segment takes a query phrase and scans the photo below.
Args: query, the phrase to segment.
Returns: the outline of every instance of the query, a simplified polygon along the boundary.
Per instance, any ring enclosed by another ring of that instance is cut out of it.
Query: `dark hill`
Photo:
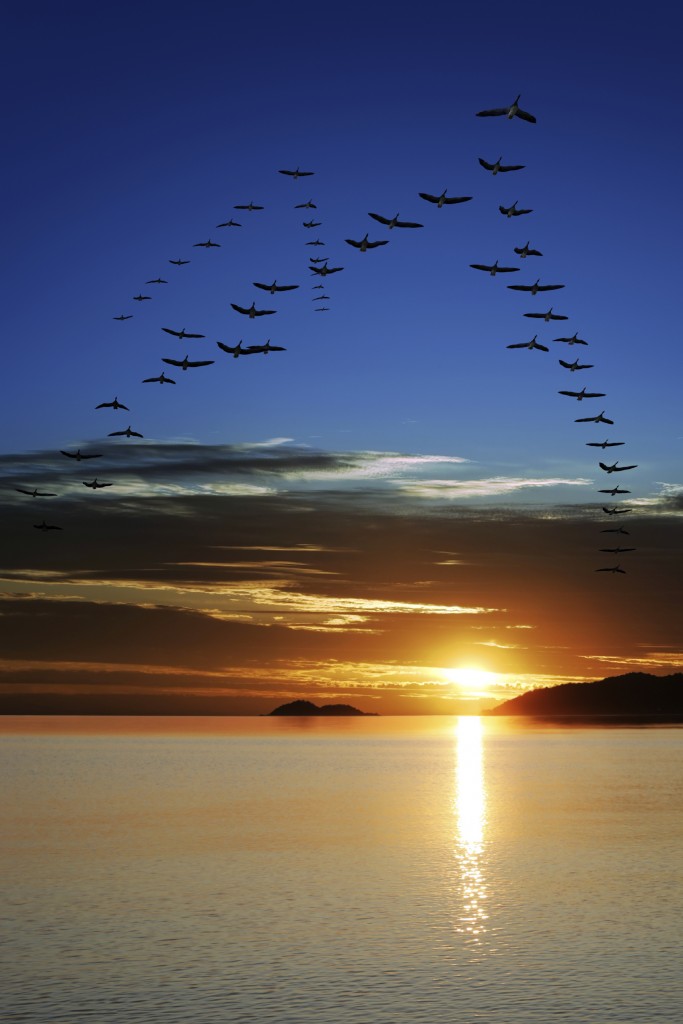
[[[307,700],[296,700],[280,706],[269,713],[271,715],[283,716],[287,715],[294,716],[364,716],[368,714],[350,705],[342,704],[335,704],[318,706]]]
[[[589,683],[569,683],[551,687],[539,688],[507,701],[484,713],[490,715],[571,716],[618,716],[667,719],[683,721],[683,672],[661,677],[643,673],[630,673]]]

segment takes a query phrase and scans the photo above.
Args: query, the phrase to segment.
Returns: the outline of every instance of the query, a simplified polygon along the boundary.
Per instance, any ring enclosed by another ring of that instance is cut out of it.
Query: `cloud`
[[[546,478],[540,479],[530,478],[490,477],[492,478],[461,480],[438,480],[438,479],[402,482],[398,485],[401,490],[412,496],[428,499],[446,500],[480,498],[507,496],[519,491],[542,488],[552,488],[562,486],[585,486],[592,482],[587,478]]]

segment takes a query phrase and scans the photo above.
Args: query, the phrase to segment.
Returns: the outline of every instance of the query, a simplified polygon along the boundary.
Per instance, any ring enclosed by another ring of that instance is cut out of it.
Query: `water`
[[[4,720],[0,748],[5,785],[0,800],[3,828],[3,981],[0,996],[2,1021],[105,1024],[247,1024],[414,1024],[679,1023],[683,1018],[683,980],[680,969],[683,731],[673,728],[554,728],[513,719],[400,719]]]

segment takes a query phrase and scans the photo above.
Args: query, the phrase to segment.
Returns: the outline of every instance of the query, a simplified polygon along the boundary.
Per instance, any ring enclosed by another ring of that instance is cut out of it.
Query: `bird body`
[[[420,228],[424,225],[414,222],[400,221],[398,212],[393,218],[389,219],[378,214],[374,213],[369,213],[368,215],[375,220],[391,229],[396,227],[401,228]]]
[[[495,108],[478,112],[476,116],[480,117],[499,116],[505,116],[508,120],[512,120],[515,116],[530,123],[536,123],[536,118],[531,114],[523,110],[519,106],[519,100],[521,96],[520,93],[509,107],[499,108]]]
[[[123,409],[127,411],[130,411],[126,405],[119,403],[116,395],[112,402],[107,402],[101,403],[94,408],[98,409],[103,408]]]
[[[366,252],[367,250],[388,244],[388,240],[374,241],[369,241],[367,232],[363,239],[359,241],[348,239],[345,240],[348,244],[362,252]]]
[[[180,361],[166,357],[162,357],[162,361],[170,365],[176,366],[180,368],[184,371],[191,367],[203,366],[212,364],[215,360],[189,361],[187,354],[182,361]]]
[[[512,344],[508,345],[507,348],[512,349],[517,349],[526,348],[531,350],[536,349],[548,352],[549,350],[547,347],[537,342],[537,335],[535,335],[529,342]]]
[[[462,203],[470,200],[474,197],[469,196],[457,197],[446,197],[447,190],[444,190],[440,196],[437,196],[422,192],[418,193],[419,196],[425,200],[437,205],[439,209],[446,205],[450,205]]]

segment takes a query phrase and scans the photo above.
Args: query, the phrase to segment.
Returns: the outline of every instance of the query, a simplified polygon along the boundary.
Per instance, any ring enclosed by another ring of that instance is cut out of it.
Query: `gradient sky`
[[[680,14],[662,2],[648,5],[648,21],[615,17],[612,5],[487,4],[474,11],[437,3],[426,15],[381,4],[266,4],[236,10],[214,3],[41,4],[5,16],[6,168],[3,267],[5,339],[0,467],[5,545],[0,574],[0,705],[3,709],[263,711],[293,697],[349,702],[390,714],[474,709],[532,686],[644,669],[663,674],[683,666],[681,522],[683,510],[679,269],[681,129]],[[316,314],[308,256],[321,253],[345,270],[324,280],[329,312]],[[509,104],[519,92],[538,124],[473,116],[477,110]],[[627,442],[606,455],[639,468],[609,478],[596,465],[603,453],[585,444],[607,438]],[[214,342],[260,344],[268,338],[288,351],[233,360]],[[605,517],[598,487],[629,487],[627,516]],[[549,297],[526,297],[505,287],[539,278],[567,286]],[[368,210],[423,223],[420,231],[388,231],[367,217]],[[474,200],[440,211],[417,196],[445,190]],[[501,157],[526,169],[493,178],[477,162]],[[181,373],[160,362],[187,354],[215,365]],[[552,306],[570,320],[541,326],[521,314]],[[344,243],[365,233],[391,244],[363,255]],[[468,267],[497,260],[521,272],[493,279]],[[255,302],[278,313],[250,322],[229,307]],[[579,403],[556,392],[585,385],[608,397]],[[252,282],[276,280],[301,287],[272,299]],[[508,221],[497,210],[517,200],[534,213]],[[529,240],[545,255],[521,262],[511,249]],[[103,457],[80,465],[59,454],[79,447]],[[506,349],[537,334],[550,353]],[[176,341],[161,326],[206,334],[204,341]],[[578,357],[595,368],[571,375],[557,361]],[[590,345],[570,348],[551,339],[577,331]],[[178,382],[175,387],[140,383],[163,369]],[[604,409],[614,427],[573,422]],[[638,550],[618,557],[598,550],[620,540]],[[316,176],[293,182],[276,171],[299,166]],[[29,498],[15,487],[55,490],[57,498]],[[82,487],[96,475],[115,486],[95,493]],[[94,408],[117,395],[131,412]],[[43,534],[31,527],[45,518],[64,529]],[[108,438],[130,424],[144,439]],[[600,532],[618,521],[630,531],[626,538]],[[266,209],[251,213],[232,209],[251,200]],[[594,573],[619,561],[628,574]],[[301,225],[311,214],[323,224],[310,232]],[[210,236],[221,249],[193,248]],[[216,228],[233,215],[242,228]],[[312,197],[316,211],[293,209]]]

